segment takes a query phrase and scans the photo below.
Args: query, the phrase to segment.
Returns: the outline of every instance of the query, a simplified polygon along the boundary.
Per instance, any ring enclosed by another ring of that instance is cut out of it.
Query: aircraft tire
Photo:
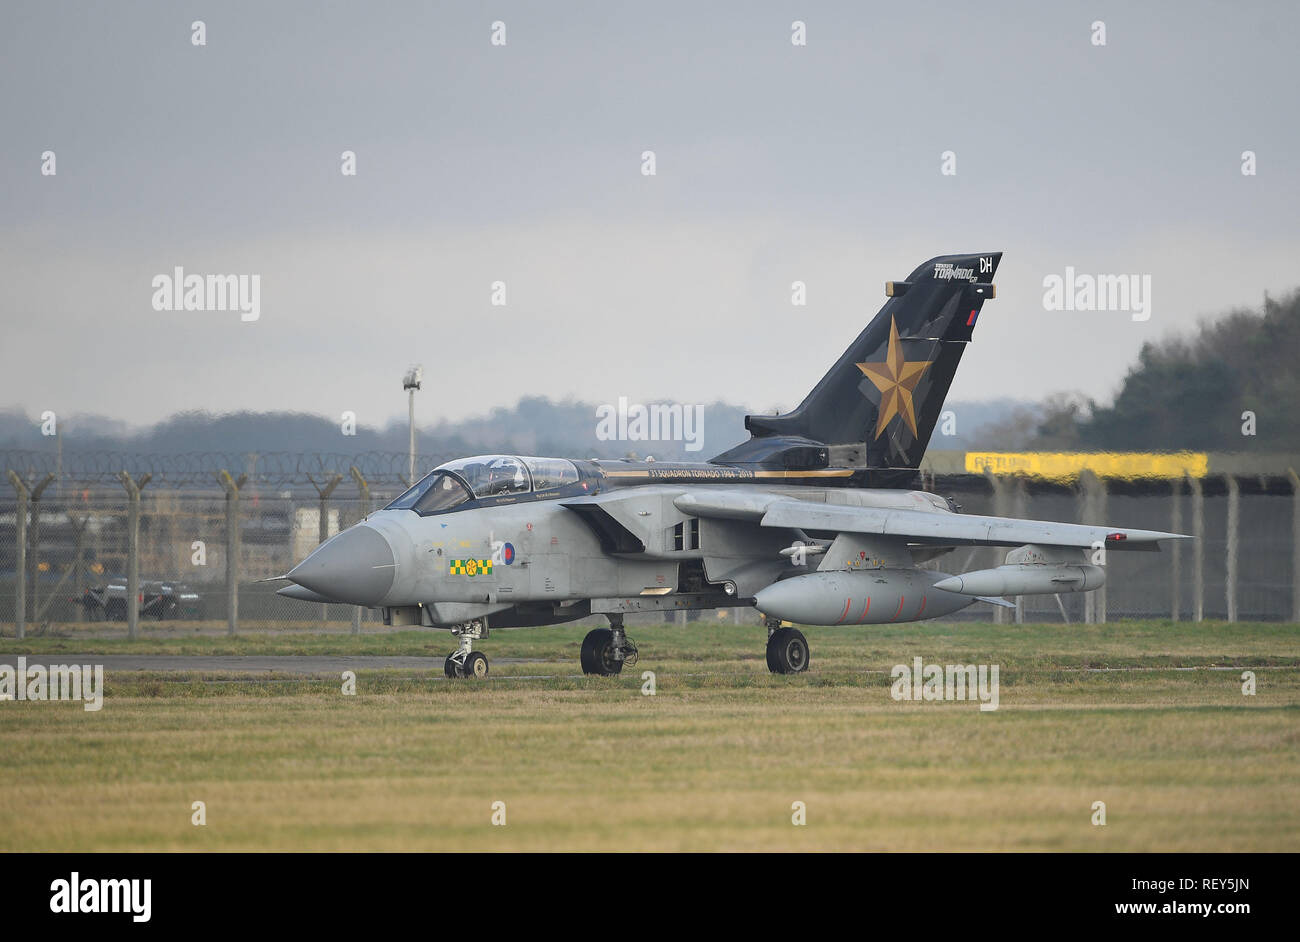
[[[810,661],[810,652],[805,636],[795,628],[780,628],[774,632],[768,642],[767,657],[769,668],[773,673],[790,674],[806,671]]]
[[[466,660],[464,673],[463,676],[478,679],[482,679],[487,677],[489,670],[489,665],[487,657],[481,652],[474,651],[470,653]]]
[[[615,676],[621,673],[623,662],[614,659],[611,655],[613,632],[608,628],[597,628],[589,632],[583,640],[580,657],[583,674],[602,676]]]
[[[447,678],[452,679],[462,676],[458,673],[456,664],[449,655],[444,660],[444,671]]]

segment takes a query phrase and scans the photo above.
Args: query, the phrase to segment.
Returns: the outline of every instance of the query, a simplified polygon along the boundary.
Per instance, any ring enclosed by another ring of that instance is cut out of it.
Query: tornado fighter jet
[[[785,414],[746,416],[749,440],[701,464],[495,455],[465,458],[438,466],[380,511],[323,543],[285,577],[293,584],[278,590],[290,598],[379,608],[385,625],[448,628],[459,644],[444,662],[447,677],[486,677],[489,661],[475,646],[494,627],[552,625],[603,614],[610,624],[588,632],[581,647],[581,667],[586,674],[616,675],[638,655],[623,626],[626,614],[753,605],[765,617],[768,669],[783,674],[807,671],[811,658],[805,634],[791,625],[868,625],[908,622],[943,616],[978,603],[1007,604],[1004,596],[1089,591],[1104,584],[1106,551],[1148,549],[1182,535],[1112,526],[1070,524],[963,514],[953,500],[919,489],[918,467],[958,365],[972,338],[985,302],[996,297],[993,281],[1002,253],[934,257],[886,288],[887,302],[795,410]],[[920,567],[960,546],[1009,547],[1003,566],[955,575]]]

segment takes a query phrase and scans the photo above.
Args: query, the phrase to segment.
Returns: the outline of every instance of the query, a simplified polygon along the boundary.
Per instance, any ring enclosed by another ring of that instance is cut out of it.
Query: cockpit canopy
[[[579,482],[580,476],[575,464],[567,459],[489,455],[460,459],[441,465],[388,505],[384,509],[411,509],[422,515],[447,511],[473,500],[506,496],[522,495],[558,489]]]

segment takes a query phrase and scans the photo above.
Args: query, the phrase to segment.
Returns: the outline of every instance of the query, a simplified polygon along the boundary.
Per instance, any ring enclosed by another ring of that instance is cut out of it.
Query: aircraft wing
[[[869,534],[899,539],[904,542],[950,546],[955,545],[1018,546],[1028,544],[1087,548],[1102,540],[1109,549],[1158,549],[1157,540],[1192,538],[1186,535],[1158,531],[950,513],[951,512],[822,504],[775,495],[722,491],[711,493],[681,495],[674,502],[679,510],[696,516],[748,520],[766,527]]]

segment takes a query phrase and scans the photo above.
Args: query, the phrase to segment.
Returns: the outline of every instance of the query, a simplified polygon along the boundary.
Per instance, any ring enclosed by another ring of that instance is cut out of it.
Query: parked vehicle
[[[199,620],[204,617],[204,602],[202,596],[185,584],[180,582],[142,581],[136,602],[140,617],[150,617],[160,621],[167,619],[190,619]],[[126,578],[112,578],[104,585],[87,589],[80,602],[91,617],[98,620],[124,621],[128,618]]]

